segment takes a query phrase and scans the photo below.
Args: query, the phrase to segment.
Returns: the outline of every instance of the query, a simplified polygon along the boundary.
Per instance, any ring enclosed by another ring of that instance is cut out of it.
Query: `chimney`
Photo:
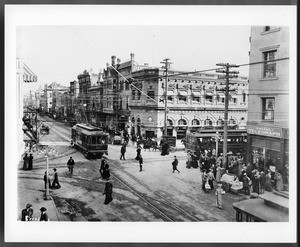
[[[114,54],[111,58],[111,65],[114,66],[115,65],[116,57]]]
[[[117,60],[117,64],[120,65],[121,61],[121,59],[119,57]]]
[[[134,55],[136,54],[132,53],[130,54],[131,60],[132,61],[134,61]]]

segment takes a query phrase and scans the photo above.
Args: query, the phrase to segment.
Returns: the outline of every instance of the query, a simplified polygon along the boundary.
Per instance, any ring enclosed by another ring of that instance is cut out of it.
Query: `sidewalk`
[[[33,162],[33,170],[23,170],[23,163],[22,156],[18,166],[18,189],[17,193],[18,197],[18,212],[17,219],[20,220],[21,218],[21,211],[25,208],[27,203],[32,204],[33,212],[33,216],[34,220],[39,220],[40,216],[40,208],[44,206],[47,210],[46,213],[48,214],[50,221],[65,221],[66,217],[60,213],[59,213],[51,196],[52,191],[50,188],[50,200],[45,200],[45,191],[43,178],[46,167],[45,166],[45,158],[39,157],[37,156],[37,152],[33,152],[34,159]],[[54,158],[65,157],[77,151],[70,148],[62,147],[54,147],[60,153]]]

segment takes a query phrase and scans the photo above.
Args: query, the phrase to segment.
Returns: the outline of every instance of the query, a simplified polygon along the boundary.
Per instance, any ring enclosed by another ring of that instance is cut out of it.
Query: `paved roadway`
[[[183,222],[198,221],[235,221],[235,212],[232,207],[232,203],[240,200],[241,196],[229,193],[223,195],[223,210],[216,208],[214,191],[205,194],[201,189],[201,175],[199,169],[189,169],[185,168],[186,154],[182,151],[178,151],[167,156],[161,156],[159,151],[142,151],[144,162],[143,171],[139,172],[138,162],[134,159],[136,154],[136,148],[131,146],[127,147],[126,160],[119,160],[120,146],[109,145],[107,160],[110,164],[111,174],[111,181],[113,185],[113,200],[109,205],[104,205],[105,198],[103,194],[105,182],[100,178],[99,169],[99,160],[88,160],[77,150],[65,146],[70,139],[71,128],[62,123],[55,122],[50,118],[44,117],[45,123],[50,126],[50,134],[42,137],[40,142],[51,143],[59,153],[58,157],[49,160],[50,171],[55,167],[58,171],[61,185],[60,189],[50,191],[59,213],[63,216],[59,218],[71,221],[111,221],[150,222],[167,221]],[[71,154],[76,163],[73,177],[70,178],[67,170],[66,163]],[[45,168],[43,160],[39,163],[38,156],[34,165],[34,171],[36,175],[42,177]],[[172,172],[171,162],[176,154],[178,158],[180,174]],[[40,183],[43,188],[43,181],[34,180],[35,183]]]

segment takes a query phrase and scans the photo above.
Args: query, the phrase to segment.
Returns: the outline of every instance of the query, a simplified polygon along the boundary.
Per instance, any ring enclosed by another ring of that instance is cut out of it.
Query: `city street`
[[[70,138],[70,127],[46,117],[44,123],[50,127],[50,134],[42,137],[41,142],[51,142],[55,144],[53,148],[58,152],[58,156],[49,159],[49,172],[52,181],[53,168],[57,168],[61,189],[49,190],[62,220],[71,221],[112,221],[149,222],[168,221],[180,222],[207,221],[235,221],[235,212],[231,204],[240,200],[243,196],[227,193],[223,197],[223,209],[217,209],[216,204],[216,197],[213,190],[205,194],[201,188],[201,174],[199,169],[186,169],[186,153],[182,151],[177,151],[166,156],[161,156],[159,151],[142,150],[144,162],[143,171],[139,173],[139,163],[135,160],[136,152],[136,147],[128,146],[125,156],[127,160],[120,160],[120,145],[109,145],[108,153],[105,157],[110,165],[111,179],[113,186],[113,201],[104,206],[105,195],[103,195],[106,180],[102,180],[99,173],[100,159],[86,159],[81,152],[66,145]],[[45,159],[37,156],[35,151],[34,167],[32,171],[19,170],[19,193],[22,193],[24,187],[39,184],[32,189],[32,193],[37,193],[33,190],[43,191],[44,187],[43,177],[45,170]],[[74,173],[71,179],[66,164],[71,155],[75,161]],[[175,154],[179,161],[178,169],[181,173],[172,173],[172,163]],[[19,201],[19,211],[25,202]],[[60,145],[57,143],[66,143]]]

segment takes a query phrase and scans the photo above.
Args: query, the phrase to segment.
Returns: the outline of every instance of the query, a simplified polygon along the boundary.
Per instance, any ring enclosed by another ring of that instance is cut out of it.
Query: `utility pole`
[[[165,59],[160,63],[166,64],[165,65],[165,91],[164,95],[165,105],[164,124],[164,135],[167,136],[167,110],[168,112],[167,105],[167,93],[168,87],[167,89],[168,77],[168,70],[170,64],[172,64],[168,61],[171,60],[167,58]]]
[[[226,83],[225,86],[225,102],[224,121],[224,128],[223,147],[223,158],[222,167],[225,168],[226,168],[227,160],[227,150],[228,122],[228,115],[229,95],[229,79],[232,78],[236,78],[239,73],[238,71],[230,71],[230,68],[235,67],[240,67],[237,65],[235,65],[227,63],[218,63],[217,66],[223,66],[223,69],[217,69],[216,72],[225,74]]]

